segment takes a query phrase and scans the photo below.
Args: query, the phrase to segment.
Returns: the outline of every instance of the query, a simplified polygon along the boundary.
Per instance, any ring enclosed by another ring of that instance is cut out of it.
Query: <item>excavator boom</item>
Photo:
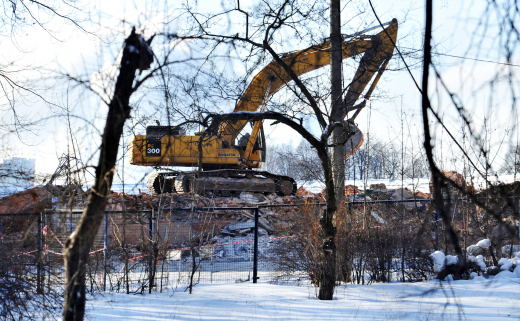
[[[379,67],[391,58],[395,47],[398,28],[398,21],[394,18],[386,28],[377,34],[372,36],[355,35],[345,40],[342,46],[342,59],[350,58],[368,52],[370,61],[369,67],[365,63],[360,65],[349,87],[349,93],[362,93],[364,89],[376,72],[380,71]],[[263,102],[292,80],[283,67],[274,60],[255,76],[237,104],[233,112],[247,111],[252,112],[258,111]],[[330,42],[327,41],[319,45],[312,46],[306,49],[282,54],[282,59],[294,72],[296,76],[300,76],[323,67],[330,65]],[[242,131],[247,121],[240,121],[223,123],[221,130],[222,135],[229,135],[233,138]],[[374,88],[383,72],[379,72],[372,86]]]

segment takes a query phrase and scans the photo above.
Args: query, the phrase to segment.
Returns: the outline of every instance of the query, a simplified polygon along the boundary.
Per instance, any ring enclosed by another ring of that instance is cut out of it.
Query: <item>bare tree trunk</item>
[[[331,123],[338,122],[342,122],[344,118],[342,104],[342,48],[341,25],[341,7],[340,0],[330,0],[330,38],[331,48],[330,52],[331,70]],[[343,143],[345,140],[343,127],[338,127],[333,131],[332,138],[332,142],[334,146],[332,149],[332,164],[334,185],[336,197],[336,205],[338,208],[344,199],[345,175],[345,147]]]
[[[125,121],[129,117],[131,109],[129,105],[130,97],[134,90],[132,87],[137,69],[145,69],[151,65],[153,57],[146,44],[134,29],[125,42],[119,73],[115,86],[114,95],[110,103],[101,145],[98,165],[96,169],[95,183],[91,190],[86,207],[75,230],[67,241],[65,248],[65,257],[66,277],[63,320],[83,320],[85,309],[85,271],[90,249],[102,220],[111,186],[117,158],[119,143]]]
[[[335,240],[336,236],[336,228],[332,222],[337,210],[336,201],[336,196],[334,192],[334,186],[332,178],[333,174],[331,166],[331,160],[326,153],[326,149],[324,147],[322,152],[318,151],[323,166],[326,183],[326,189],[327,193],[326,198],[326,207],[323,216],[320,220],[320,224],[322,229],[322,236],[323,240],[322,249],[323,253],[322,260],[320,265],[319,284],[320,287],[318,297],[321,300],[332,300],[336,281],[336,244]]]
[[[426,0],[426,5],[425,9],[426,17],[425,22],[424,45],[423,63],[422,96],[422,113],[424,136],[424,147],[431,173],[432,179],[434,203],[437,208],[447,230],[446,234],[453,245],[457,255],[462,256],[462,250],[459,243],[457,235],[452,227],[449,210],[451,200],[450,199],[445,206],[442,193],[442,188],[446,186],[444,175],[437,166],[434,160],[433,154],[432,137],[430,132],[429,123],[428,111],[431,107],[428,95],[428,87],[429,69],[431,62],[431,49],[432,27],[433,15],[432,0]]]
[[[344,159],[345,155],[344,136],[344,128],[338,127],[333,131],[332,138],[333,144],[331,162],[331,175],[324,174],[327,182],[331,180],[333,184],[325,182],[332,187],[334,191],[333,199],[327,196],[327,208],[320,222],[322,228],[323,246],[323,255],[321,264],[319,299],[324,300],[332,300],[333,296],[336,279],[336,247],[335,242],[336,230],[332,221],[334,215],[337,209],[343,201],[344,197],[345,175],[345,164]],[[333,112],[331,115],[331,123],[336,122],[342,122],[343,118],[341,105],[342,101],[342,47],[340,13],[341,15],[340,0],[330,0],[330,35],[331,49],[330,53],[331,65],[331,109]],[[329,206],[330,201],[334,201],[334,207]],[[324,172],[327,172],[327,164],[324,164]],[[330,194],[331,189],[327,188],[327,193]]]

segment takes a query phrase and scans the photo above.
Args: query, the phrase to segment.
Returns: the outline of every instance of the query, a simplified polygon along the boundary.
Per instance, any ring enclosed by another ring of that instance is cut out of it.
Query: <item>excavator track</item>
[[[172,177],[172,173],[157,173],[151,175],[148,179],[146,184],[150,194],[155,195],[166,193],[176,192],[174,182],[174,178]]]
[[[181,175],[175,177],[175,188],[176,192],[182,192],[186,193],[190,192],[189,187],[189,176]]]
[[[175,192],[180,193],[187,193],[191,192],[203,195],[218,195],[227,196],[240,194],[241,192],[268,193],[275,193],[282,196],[295,194],[297,190],[297,185],[293,178],[262,171],[258,171],[234,169],[228,169],[224,170],[216,170],[197,172],[178,173],[176,174],[170,172],[153,174],[148,180],[147,185],[149,192],[153,195]]]
[[[156,195],[161,193],[160,184],[160,177],[159,179],[160,174],[158,173],[154,174],[152,174],[148,179],[146,184],[148,189],[149,193],[153,195]]]

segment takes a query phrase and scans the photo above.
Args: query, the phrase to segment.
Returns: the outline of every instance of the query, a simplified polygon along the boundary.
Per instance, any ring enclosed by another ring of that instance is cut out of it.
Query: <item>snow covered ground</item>
[[[500,279],[478,277],[474,280],[445,282],[433,281],[417,283],[399,283],[364,285],[351,285],[337,287],[334,301],[321,301],[316,298],[316,288],[309,286],[295,286],[245,283],[237,284],[198,284],[191,295],[184,291],[184,287],[165,293],[157,293],[141,295],[111,294],[96,295],[88,301],[88,317],[92,320],[275,320],[480,320],[484,321],[497,320],[520,320],[520,278]]]
[[[415,191],[420,191],[425,193],[429,193],[429,178],[415,178],[413,179],[404,179],[403,183],[400,179],[393,180],[391,179],[371,179],[367,181],[366,188],[368,189],[371,184],[379,184],[383,183],[389,189],[394,189],[401,188],[402,185],[412,191],[415,185]],[[317,181],[298,181],[298,187],[302,186],[307,190],[314,193],[319,193],[325,188],[325,184],[321,182]],[[344,185],[354,185],[361,191],[365,189],[365,180],[346,180]]]
[[[429,178],[423,178],[405,179],[402,183],[400,179],[368,179],[366,187],[369,188],[370,184],[377,184],[384,183],[388,189],[395,189],[400,188],[402,184],[411,191],[415,185],[415,190],[420,191],[425,193],[429,193]],[[143,183],[134,184],[131,183],[127,184],[112,184],[112,190],[119,193],[123,192],[130,194],[139,194],[139,192],[148,193],[147,185]],[[314,193],[319,193],[325,188],[325,184],[318,181],[297,181],[298,187],[302,186],[307,190]],[[514,175],[501,175],[498,177],[489,177],[489,181],[494,184],[499,183],[510,183],[515,181]],[[0,187],[0,198],[35,186],[30,186],[28,187],[18,187],[4,188]],[[355,185],[361,190],[365,189],[364,180],[346,180],[345,185]],[[485,188],[486,184],[484,179],[474,179],[473,183],[477,190]],[[520,180],[520,174],[516,176],[516,180]]]
[[[396,189],[402,186],[412,191],[414,186],[416,191],[420,191],[426,193],[430,193],[429,188],[429,184],[430,178],[424,178],[404,179],[403,182],[399,179],[369,179],[366,184],[366,189],[372,184],[378,184],[382,183],[386,185],[387,189]],[[316,181],[298,181],[298,187],[302,186],[307,190],[314,193],[321,192],[325,187],[324,183]],[[514,182],[516,178],[517,181],[520,180],[520,173],[515,177],[512,175],[501,175],[497,177],[495,176],[489,177],[488,180],[491,184],[506,183],[505,184]],[[361,191],[365,189],[365,180],[346,180],[344,185],[355,185]],[[475,178],[472,182],[473,185],[477,190],[486,189],[486,181],[481,178]]]

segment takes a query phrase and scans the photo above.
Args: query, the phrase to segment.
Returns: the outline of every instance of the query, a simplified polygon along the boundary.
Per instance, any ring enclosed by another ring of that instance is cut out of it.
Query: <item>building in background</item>
[[[33,186],[35,177],[35,159],[12,157],[14,158],[3,160],[0,164],[0,196],[4,196],[24,190]]]

